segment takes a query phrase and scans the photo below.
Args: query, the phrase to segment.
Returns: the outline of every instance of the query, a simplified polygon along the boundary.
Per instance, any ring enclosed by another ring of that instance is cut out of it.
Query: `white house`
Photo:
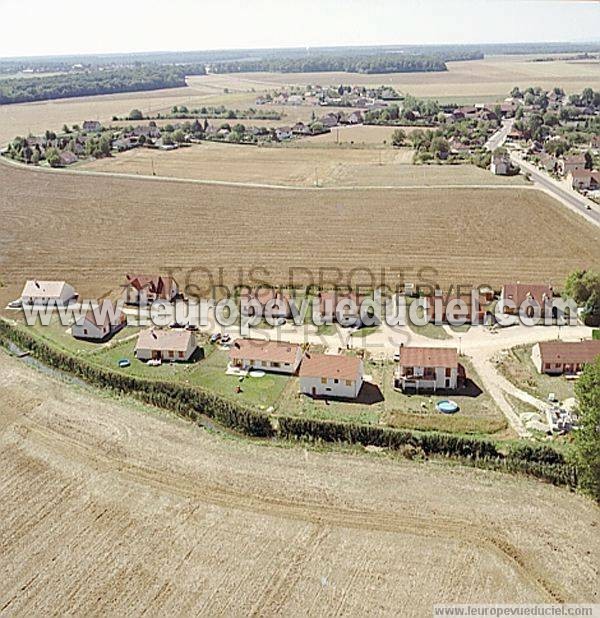
[[[25,285],[21,295],[22,303],[28,305],[57,305],[66,306],[71,301],[77,299],[77,294],[72,286],[63,281],[50,281],[28,280]]]
[[[189,361],[197,348],[196,341],[194,333],[186,330],[159,330],[151,328],[140,333],[134,351],[137,358],[142,361],[153,360],[158,360],[172,362],[184,362]]]
[[[278,141],[282,141],[290,139],[293,137],[293,132],[291,128],[289,127],[282,127],[276,129],[276,136]]]
[[[364,382],[364,372],[362,360],[355,356],[332,355],[307,353],[302,361],[299,374],[300,378],[300,389],[302,393],[314,397],[319,397],[353,399],[357,398]]]
[[[252,370],[259,370],[292,375],[296,373],[302,359],[302,350],[299,345],[285,342],[259,340],[254,339],[236,339],[229,352],[230,366],[247,371]]]
[[[587,340],[574,342],[555,341],[543,342],[534,345],[531,356],[533,362],[538,372],[551,375],[576,374],[583,370],[585,365],[593,362],[600,354],[600,340]]]
[[[411,347],[401,346],[398,368],[394,378],[394,387],[404,391],[408,390],[421,391],[453,390],[457,387],[459,372],[458,353],[456,348]]]
[[[109,338],[126,326],[127,322],[125,315],[118,306],[114,304],[109,300],[104,300],[96,309],[92,309],[78,319],[71,328],[71,333],[73,337],[92,341],[102,341]]]
[[[491,171],[496,175],[509,175],[513,169],[511,163],[510,158],[505,154],[503,155],[493,155],[491,162]]]

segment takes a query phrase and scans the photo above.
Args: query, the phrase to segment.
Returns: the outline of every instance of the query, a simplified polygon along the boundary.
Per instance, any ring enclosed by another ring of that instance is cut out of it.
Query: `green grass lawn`
[[[316,331],[318,336],[327,336],[334,335],[337,331],[335,324],[326,323],[318,326]]]
[[[529,393],[542,400],[546,400],[549,393],[555,393],[556,397],[561,401],[568,398],[574,397],[574,380],[568,380],[563,376],[551,376],[538,373],[531,359],[531,351],[533,346],[518,346],[511,349],[498,367],[500,371],[509,381],[522,390]]]
[[[370,326],[368,327],[363,327],[351,333],[350,337],[357,338],[364,338],[370,335],[379,331],[380,326]]]
[[[429,323],[424,326],[417,326],[413,324],[409,319],[408,321],[408,325],[411,330],[416,334],[429,338],[439,340],[448,339],[453,338],[444,330],[443,326]]]

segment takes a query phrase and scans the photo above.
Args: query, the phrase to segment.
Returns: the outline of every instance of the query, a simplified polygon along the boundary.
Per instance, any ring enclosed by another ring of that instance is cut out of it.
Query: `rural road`
[[[514,124],[514,118],[512,118],[507,120],[503,121],[501,129],[494,133],[486,143],[485,148],[491,152],[502,146],[505,142],[508,134],[511,131]]]
[[[544,172],[538,169],[533,165],[519,157],[515,153],[511,153],[511,159],[530,174],[533,181],[545,191],[595,225],[600,226],[600,207],[594,204],[589,200],[572,190],[562,187],[559,182],[550,177]]]

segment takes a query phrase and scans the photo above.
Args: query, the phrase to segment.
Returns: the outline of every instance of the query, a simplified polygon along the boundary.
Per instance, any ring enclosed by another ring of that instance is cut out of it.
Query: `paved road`
[[[513,129],[514,119],[507,119],[502,122],[502,126],[497,132],[492,135],[485,145],[486,149],[492,152],[503,145],[505,143],[508,133]]]
[[[560,186],[559,183],[537,168],[529,163],[522,160],[511,153],[511,159],[525,171],[530,174],[533,181],[546,191],[550,193],[560,201],[596,225],[600,227],[600,207],[594,204],[589,210],[588,207],[590,201],[573,191],[567,189]]]

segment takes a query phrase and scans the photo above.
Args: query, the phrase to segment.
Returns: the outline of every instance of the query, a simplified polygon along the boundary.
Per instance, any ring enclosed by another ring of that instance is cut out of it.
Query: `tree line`
[[[177,66],[141,65],[133,67],[99,70],[77,71],[51,76],[9,79],[0,80],[0,104],[20,103],[83,96],[154,90],[159,89],[181,87],[186,85],[185,76],[191,74],[205,74],[204,65],[183,65]]]

